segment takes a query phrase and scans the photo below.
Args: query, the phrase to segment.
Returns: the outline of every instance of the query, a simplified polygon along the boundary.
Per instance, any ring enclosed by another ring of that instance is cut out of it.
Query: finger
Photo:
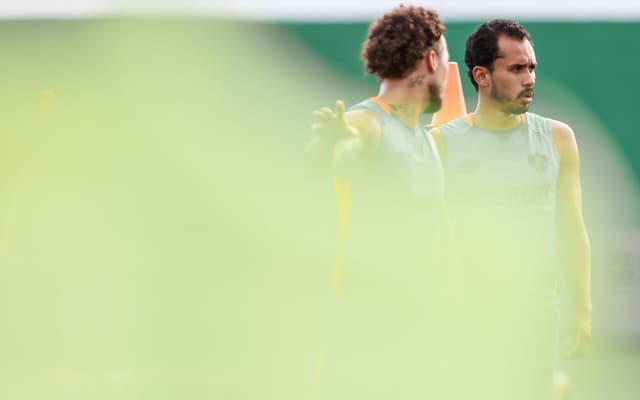
[[[323,107],[321,110],[322,113],[326,119],[330,119],[335,117],[334,113],[333,112],[330,108],[326,107]]]
[[[317,111],[319,110],[313,112],[314,116],[319,120],[323,122],[327,121],[328,117],[326,117],[324,113],[321,111]]]
[[[336,116],[338,119],[342,119],[344,116],[345,110],[345,106],[343,101],[341,100],[337,100],[336,103]]]

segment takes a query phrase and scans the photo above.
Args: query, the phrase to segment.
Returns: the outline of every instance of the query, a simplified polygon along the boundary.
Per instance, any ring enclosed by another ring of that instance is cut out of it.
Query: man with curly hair
[[[350,180],[353,201],[349,236],[339,294],[333,297],[334,304],[326,324],[326,364],[322,373],[323,399],[446,398],[451,387],[443,383],[456,372],[441,373],[450,359],[444,356],[442,299],[446,294],[441,257],[448,235],[448,222],[443,211],[444,175],[433,139],[419,121],[421,114],[435,112],[441,107],[444,83],[447,77],[449,55],[444,34],[445,28],[436,11],[421,7],[399,6],[372,23],[361,54],[368,72],[377,76],[381,84],[378,95],[356,104],[346,112],[343,102],[337,101],[335,111],[326,108],[316,111],[315,136],[307,149],[307,161],[311,167]]]
[[[305,159],[308,169],[324,172],[349,180],[352,188],[351,237],[361,239],[370,238],[369,249],[378,240],[384,241],[387,248],[421,246],[416,241],[441,240],[446,234],[448,223],[444,215],[444,175],[434,140],[419,120],[422,114],[435,112],[441,107],[444,85],[448,72],[449,53],[444,35],[445,28],[436,11],[421,7],[400,5],[371,24],[361,55],[368,72],[377,76],[380,82],[379,95],[364,100],[353,106],[346,113],[343,101],[337,101],[335,112],[327,107],[314,112],[317,122],[312,126],[315,136],[307,147]],[[386,253],[405,254],[400,249]],[[424,232],[413,236],[415,228]],[[396,232],[390,236],[384,232]]]
[[[423,135],[419,120],[421,114],[435,112],[441,107],[444,83],[448,72],[449,54],[444,36],[445,28],[437,13],[426,8],[401,5],[371,24],[361,55],[368,72],[377,76],[381,82],[378,95],[358,103],[346,113],[343,101],[336,101],[336,112],[327,107],[314,112],[317,122],[311,127],[316,135],[307,148],[307,163],[310,168],[327,171],[339,176],[352,177],[359,174],[373,163],[396,162],[393,158],[398,157],[406,160],[413,157],[415,152],[424,153],[419,158],[422,163],[433,164],[433,147],[430,138]],[[426,190],[437,194],[442,188],[442,182],[429,182],[432,186]],[[405,161],[405,170],[397,172],[410,175],[407,169],[417,167]],[[392,148],[407,147],[403,152],[392,154]],[[408,185],[407,176],[398,177]]]

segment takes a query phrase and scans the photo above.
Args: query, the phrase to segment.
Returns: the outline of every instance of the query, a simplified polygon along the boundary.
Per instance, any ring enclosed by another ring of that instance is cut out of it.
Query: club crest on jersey
[[[540,153],[536,153],[534,154],[530,154],[528,157],[530,163],[534,168],[537,172],[542,173],[547,169],[548,165],[548,157],[545,155]]]

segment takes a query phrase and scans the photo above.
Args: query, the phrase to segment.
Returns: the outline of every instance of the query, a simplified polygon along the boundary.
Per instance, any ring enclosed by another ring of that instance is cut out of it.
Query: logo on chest
[[[546,171],[548,167],[548,158],[546,155],[539,153],[533,153],[535,154],[530,154],[528,157],[529,162],[538,173],[542,173]]]

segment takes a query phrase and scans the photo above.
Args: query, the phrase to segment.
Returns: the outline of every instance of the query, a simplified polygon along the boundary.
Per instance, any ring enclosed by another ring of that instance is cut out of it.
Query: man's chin
[[[509,108],[507,111],[510,115],[511,114],[517,115],[526,113],[529,109],[529,104],[522,104],[517,106]]]

